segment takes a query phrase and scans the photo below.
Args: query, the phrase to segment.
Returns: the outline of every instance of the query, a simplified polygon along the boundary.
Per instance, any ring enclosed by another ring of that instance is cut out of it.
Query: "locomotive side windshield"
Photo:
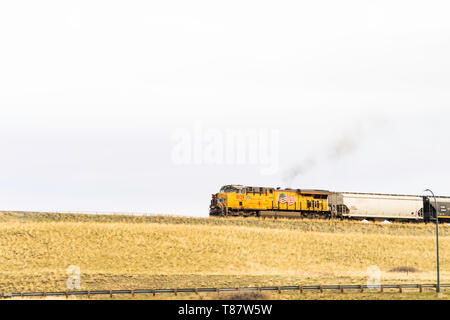
[[[223,186],[220,190],[220,192],[229,193],[233,192],[240,193],[242,189],[242,187],[240,186],[226,185],[228,186]]]
[[[232,186],[223,186],[220,190],[220,192],[235,192],[236,190],[237,189]]]

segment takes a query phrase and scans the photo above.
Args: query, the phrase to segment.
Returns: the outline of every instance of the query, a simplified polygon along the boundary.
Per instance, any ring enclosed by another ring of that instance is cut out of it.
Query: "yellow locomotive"
[[[328,207],[328,197],[331,192],[319,190],[286,189],[259,187],[251,187],[239,185],[226,185],[221,188],[219,193],[213,194],[210,207],[210,216],[264,216],[287,217],[312,216],[318,216],[329,217],[331,213]]]

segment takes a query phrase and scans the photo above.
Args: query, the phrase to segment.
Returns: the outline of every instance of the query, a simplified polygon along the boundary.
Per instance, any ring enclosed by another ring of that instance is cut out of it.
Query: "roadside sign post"
[[[439,238],[438,219],[438,213],[439,209],[437,205],[437,201],[435,196],[433,192],[429,189],[426,189],[425,192],[430,192],[432,195],[434,199],[435,205],[436,214],[435,218],[436,230],[436,250],[437,256],[436,254],[437,262],[437,281],[436,292],[438,297],[441,297],[440,282],[439,254]]]

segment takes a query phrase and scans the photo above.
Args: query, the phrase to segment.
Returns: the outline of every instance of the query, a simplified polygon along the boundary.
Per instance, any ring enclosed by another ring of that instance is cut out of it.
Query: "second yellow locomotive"
[[[326,217],[330,216],[330,211],[328,208],[328,196],[331,192],[319,190],[287,189],[280,189],[260,187],[251,187],[239,185],[228,185],[222,187],[219,193],[213,194],[210,207],[210,216],[271,216],[288,217],[311,216],[321,216]]]

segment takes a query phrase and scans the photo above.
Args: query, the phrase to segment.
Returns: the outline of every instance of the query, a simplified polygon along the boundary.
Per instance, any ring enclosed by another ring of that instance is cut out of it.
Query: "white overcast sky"
[[[207,216],[210,196],[223,185],[232,183],[261,186],[285,186],[282,172],[311,160],[317,163],[291,181],[291,187],[352,191],[420,194],[424,188],[432,188],[437,194],[450,195],[450,25],[448,1],[136,1],[79,1],[1,1],[0,11],[0,210],[54,210],[127,211]],[[179,129],[193,131],[195,124],[222,132],[251,128],[279,132],[279,173],[262,176],[259,165],[176,165],[171,156],[174,147],[173,134]],[[341,139],[350,140],[352,147],[346,154],[329,159],[330,152]]]

